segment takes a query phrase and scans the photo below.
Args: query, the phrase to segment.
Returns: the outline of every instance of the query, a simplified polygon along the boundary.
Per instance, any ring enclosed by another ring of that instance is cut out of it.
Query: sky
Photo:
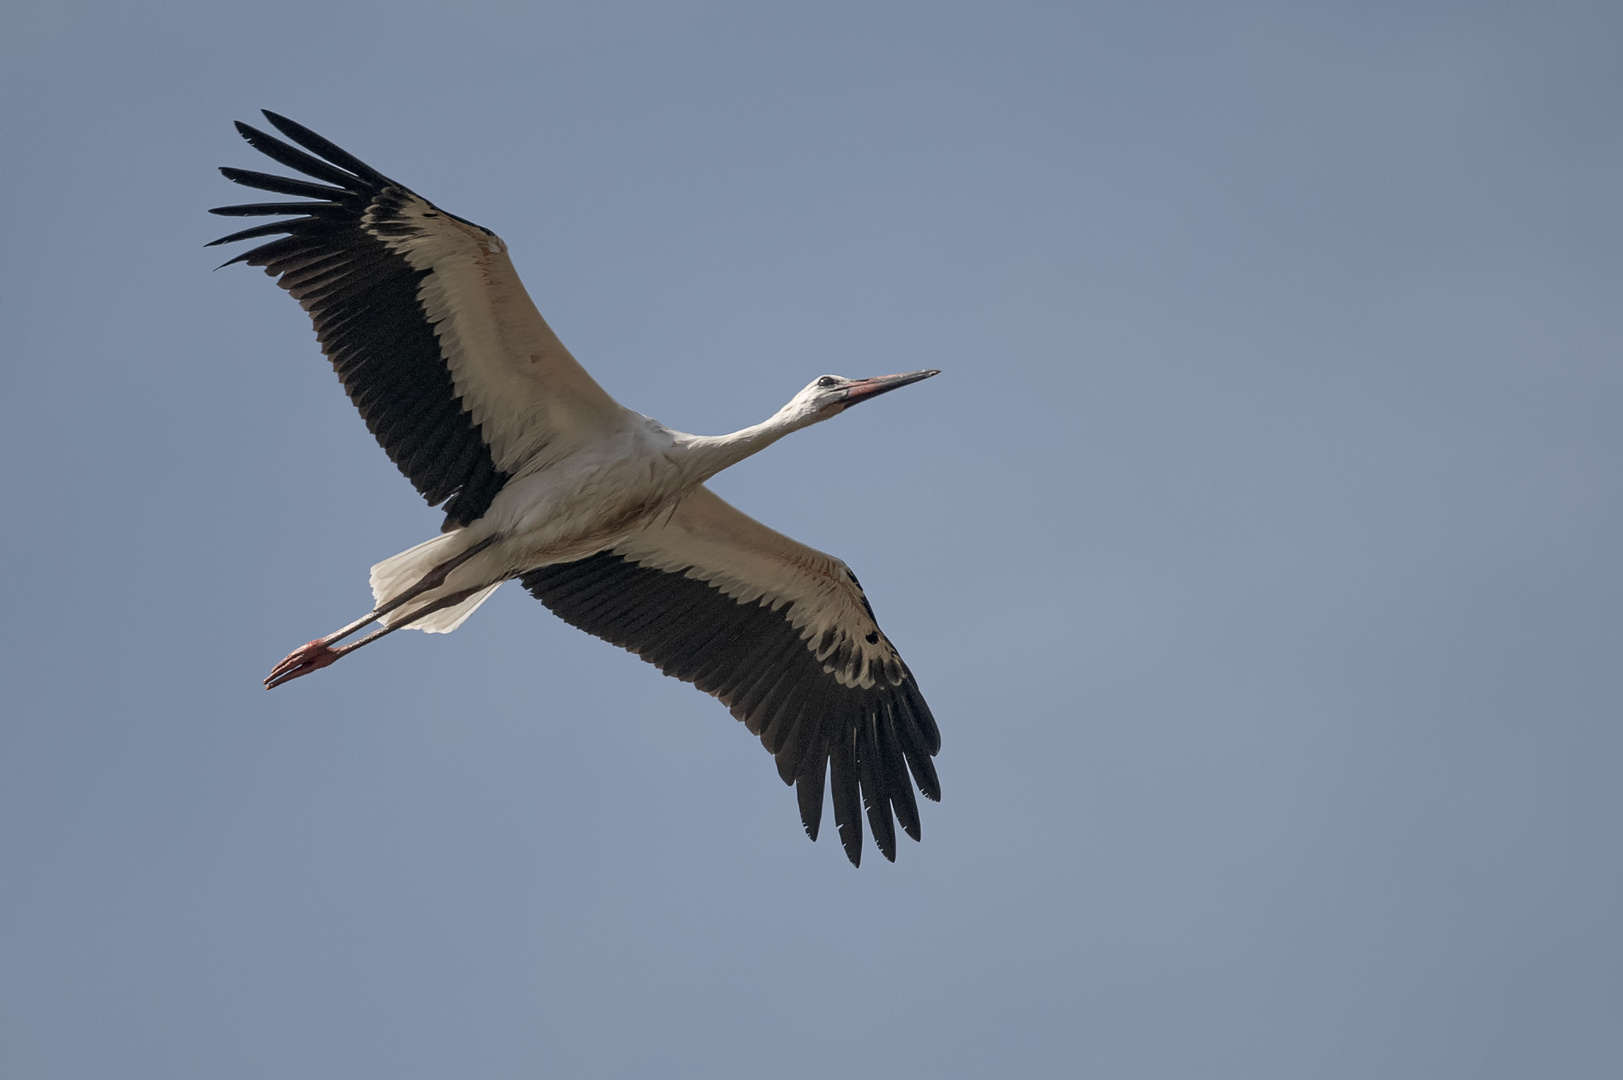
[[[21,1078],[827,1077],[1610,1078],[1623,1074],[1623,100],[1623,8],[1615,4],[97,3],[17,1],[0,36],[0,273],[4,619],[0,627],[0,1073]],[[265,166],[230,127],[265,107],[293,116],[449,210],[498,231],[553,328],[616,399],[682,430],[718,434],[762,420],[813,377],[942,368],[942,376],[789,438],[714,481],[744,511],[851,564],[940,721],[942,802],[923,806],[923,841],[851,869],[830,831],[812,845],[768,755],[715,701],[563,623],[510,584],[452,636],[402,634],[272,694],[259,681],[284,653],[368,608],[367,567],[434,534],[439,524],[364,431],[292,300],[204,243],[237,226],[204,212],[242,197],[214,168]]]

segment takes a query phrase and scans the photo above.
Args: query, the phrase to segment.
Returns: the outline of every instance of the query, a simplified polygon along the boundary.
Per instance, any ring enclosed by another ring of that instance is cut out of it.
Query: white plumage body
[[[285,234],[234,259],[263,267],[305,308],[346,390],[386,452],[431,504],[445,504],[443,533],[372,567],[373,611],[288,655],[265,682],[281,686],[397,629],[452,632],[505,581],[515,579],[564,620],[627,649],[722,700],[772,752],[784,782],[795,784],[806,831],[816,839],[826,773],[832,780],[835,815],[848,858],[860,861],[862,804],[882,853],[894,859],[896,819],[917,840],[920,826],[912,787],[934,800],[940,792],[931,759],[940,746],[934,720],[900,654],[879,628],[856,577],[843,562],[773,531],[725,503],[703,485],[708,478],[799,428],[831,418],[852,405],[936,374],[934,369],[860,380],[828,375],[815,379],[767,421],[721,436],[686,435],[619,404],[580,366],[535,309],[498,236],[440,209],[301,125],[265,114],[297,147],[239,123],[251,146],[319,182],[234,169],[221,170],[239,184],[315,200],[218,207],[227,216],[296,216],[237,232],[215,243]],[[382,627],[350,645],[335,644],[374,622]]]

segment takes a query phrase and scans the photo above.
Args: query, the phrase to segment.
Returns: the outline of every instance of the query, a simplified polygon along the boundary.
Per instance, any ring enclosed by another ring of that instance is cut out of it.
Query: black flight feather
[[[918,816],[908,766],[915,757],[925,764],[913,769],[927,798],[940,797],[929,759],[940,746],[935,724],[907,669],[898,659],[899,686],[881,677],[870,688],[844,686],[828,672],[792,620],[795,606],[766,596],[742,603],[701,579],[686,576],[687,567],[663,571],[611,552],[602,552],[585,559],[533,569],[520,576],[523,586],[568,623],[635,653],[669,675],[691,683],[719,698],[774,754],[782,779],[795,785],[803,826],[816,839],[827,775],[842,844],[853,865],[861,861],[864,808],[877,845],[888,860],[895,858],[895,820],[915,840],[919,834]]]
[[[232,217],[281,216],[283,220],[239,231],[212,243],[221,244],[284,234],[230,260],[262,267],[308,309],[323,348],[367,426],[391,458],[431,506],[444,504],[447,528],[469,524],[484,514],[509,477],[497,468],[480,431],[458,396],[435,332],[418,299],[422,282],[433,270],[414,268],[381,237],[409,235],[417,227],[400,213],[416,195],[310,129],[268,111],[269,122],[297,147],[242,122],[236,126],[248,144],[274,161],[322,183],[229,167],[221,169],[226,178],[250,188],[306,197],[313,201],[243,204],[216,208],[210,212]]]

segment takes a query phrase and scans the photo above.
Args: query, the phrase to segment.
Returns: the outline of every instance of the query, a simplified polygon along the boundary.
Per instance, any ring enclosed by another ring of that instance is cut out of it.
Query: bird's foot
[[[344,650],[334,649],[326,639],[318,639],[307,643],[291,653],[278,664],[263,682],[267,690],[297,678],[330,665],[343,655]]]

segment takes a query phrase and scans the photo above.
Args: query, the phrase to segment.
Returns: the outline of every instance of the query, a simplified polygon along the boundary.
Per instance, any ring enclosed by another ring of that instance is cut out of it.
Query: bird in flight
[[[914,789],[937,801],[939,731],[910,671],[878,624],[856,576],[842,561],[781,535],[730,506],[704,485],[710,477],[791,433],[883,394],[938,374],[935,369],[861,379],[820,375],[764,422],[721,436],[688,435],[619,405],[580,366],[536,310],[496,234],[445,211],[300,124],[266,110],[265,118],[287,141],[240,122],[237,129],[250,146],[304,179],[227,167],[220,172],[239,185],[305,200],[224,206],[212,214],[277,219],[221,237],[209,246],[277,236],[229,260],[263,268],[310,314],[320,345],[373,436],[428,503],[445,511],[441,534],[371,567],[374,609],[333,633],[300,646],[264,680],[269,689],[310,673],[399,628],[450,633],[506,580],[515,579],[556,615],[718,698],[773,754],[782,781],[795,786],[804,829],[816,840],[828,778],[835,821],[848,859],[860,866],[863,807],[876,845],[894,862],[897,822],[916,841],[921,829]]]

